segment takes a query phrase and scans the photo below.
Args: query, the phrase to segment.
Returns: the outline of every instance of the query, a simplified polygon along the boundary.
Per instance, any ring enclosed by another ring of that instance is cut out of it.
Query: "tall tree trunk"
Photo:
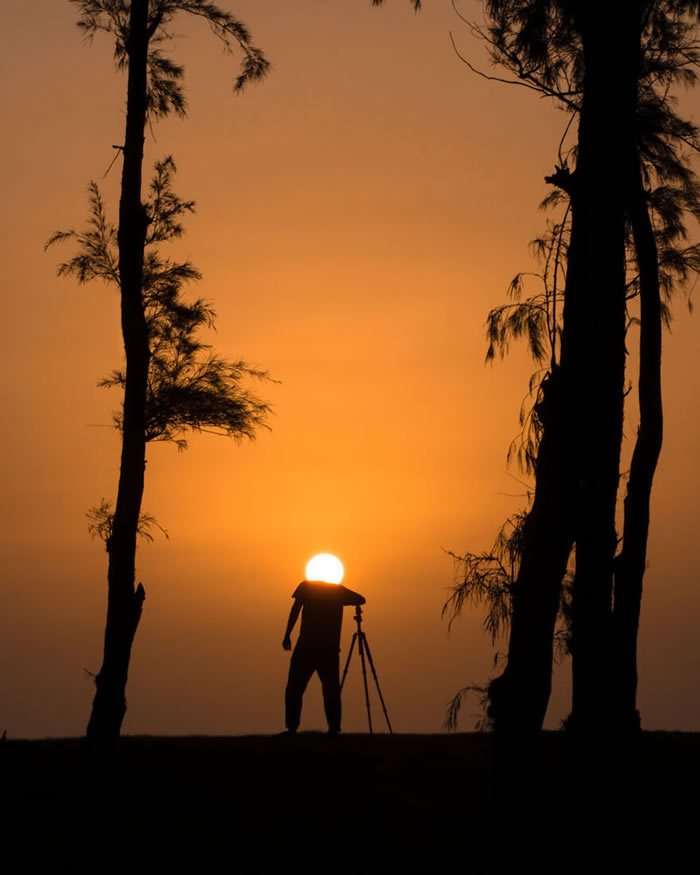
[[[661,450],[663,435],[663,417],[661,384],[662,319],[657,245],[648,206],[638,154],[636,181],[629,210],[639,272],[641,322],[638,394],[639,402],[639,426],[631,463],[624,508],[623,545],[615,565],[614,609],[613,613],[615,698],[612,724],[618,733],[627,737],[640,731],[640,717],[636,705],[637,677],[637,641],[650,514],[650,498],[655,470]]]
[[[585,74],[576,171],[570,176],[564,172],[550,178],[571,194],[572,226],[568,257],[560,367],[544,387],[539,413],[544,428],[537,459],[535,497],[524,531],[522,560],[514,591],[508,659],[504,673],[490,684],[489,695],[497,754],[507,768],[531,756],[545,715],[551,689],[552,642],[563,576],[574,539],[577,551],[575,626],[577,703],[586,720],[595,701],[595,714],[600,713],[600,670],[607,660],[612,597],[612,564],[616,546],[615,517],[623,411],[625,303],[625,157],[636,101],[636,66],[637,28],[629,28],[638,4],[630,0],[619,5],[585,2],[573,4],[584,47]]]
[[[574,433],[580,483],[576,528],[576,568],[572,596],[572,660],[573,682],[572,709],[567,727],[589,741],[604,732],[612,703],[611,659],[613,566],[617,543],[615,522],[624,404],[625,326],[625,223],[630,184],[630,144],[634,143],[635,114],[638,86],[642,3],[628,0],[602,10],[599,3],[583,4],[579,16],[584,58],[584,92],[580,123],[576,190],[578,234],[572,236],[568,270],[572,275],[571,291],[564,308],[571,339],[566,354],[571,355],[576,408]]]
[[[144,485],[145,459],[145,410],[149,355],[149,343],[143,296],[143,267],[147,220],[141,197],[144,134],[147,104],[148,0],[132,0],[127,47],[129,65],[128,74],[127,109],[118,233],[120,282],[121,286],[121,322],[126,361],[126,377],[123,407],[122,448],[118,491],[111,535],[107,543],[109,557],[108,578],[108,601],[103,663],[96,680],[96,692],[87,729],[88,741],[103,745],[117,740],[126,709],[125,693],[132,644],[141,612],[144,594],[141,584],[135,589],[135,561],[136,539]]]
[[[493,722],[496,764],[503,774],[512,778],[521,766],[532,760],[550,697],[553,651],[553,633],[559,606],[561,582],[566,569],[574,538],[573,511],[577,485],[570,449],[570,406],[565,371],[555,366],[543,385],[536,412],[543,429],[535,466],[536,484],[534,501],[523,527],[521,564],[513,589],[512,611],[507,664],[502,674],[489,684],[489,716]]]

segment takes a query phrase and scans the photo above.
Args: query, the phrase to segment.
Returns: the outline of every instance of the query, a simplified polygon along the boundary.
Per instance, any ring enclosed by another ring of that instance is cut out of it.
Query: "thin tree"
[[[103,663],[96,677],[96,693],[87,730],[88,740],[102,745],[117,740],[126,709],[125,693],[132,644],[142,609],[144,589],[135,585],[135,556],[144,484],[146,442],[149,438],[149,381],[157,372],[157,336],[149,323],[146,288],[153,265],[143,257],[148,243],[170,238],[174,225],[169,225],[167,200],[150,209],[142,200],[142,175],[145,123],[175,113],[184,117],[183,68],[162,54],[162,45],[170,36],[169,24],[181,12],[203,18],[227,50],[241,52],[242,67],[233,87],[238,92],[249,82],[260,78],[268,71],[268,61],[253,43],[245,25],[214,3],[192,0],[71,0],[79,9],[78,25],[88,38],[102,30],[114,37],[116,66],[127,70],[126,125],[122,154],[123,162],[119,214],[113,272],[121,294],[121,324],[125,355],[124,376],[112,381],[123,385],[124,395],[120,422],[122,446],[117,498],[108,538],[108,600]],[[98,194],[93,190],[93,220],[101,223]],[[182,202],[173,202],[172,220],[183,211]],[[256,416],[248,420],[248,431],[252,431]],[[179,281],[193,277],[184,270]],[[252,408],[260,415],[264,410],[254,403]]]
[[[671,320],[667,302],[673,291],[684,288],[700,268],[700,246],[686,244],[686,216],[700,217],[700,186],[686,156],[678,151],[678,143],[700,152],[700,133],[696,126],[678,116],[670,96],[672,86],[695,84],[699,59],[695,21],[686,16],[670,15],[661,7],[650,12],[650,23],[665,51],[643,51],[636,168],[628,206],[630,264],[638,270],[631,284],[633,295],[639,298],[639,367],[638,382],[639,424],[630,467],[624,506],[622,545],[614,565],[613,646],[612,658],[614,683],[613,726],[624,735],[639,731],[641,723],[636,701],[637,683],[637,642],[650,517],[650,503],[653,481],[663,439],[663,412],[661,386],[662,322]]]

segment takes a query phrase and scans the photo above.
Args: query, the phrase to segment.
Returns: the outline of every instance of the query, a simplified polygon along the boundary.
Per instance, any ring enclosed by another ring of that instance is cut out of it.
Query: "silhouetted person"
[[[324,705],[329,734],[336,734],[340,731],[341,717],[341,705],[339,683],[339,654],[343,607],[364,604],[366,598],[339,584],[302,581],[292,595],[294,603],[291,609],[282,646],[286,650],[291,650],[291,633],[301,612],[301,628],[298,640],[291,658],[285,697],[285,721],[288,732],[293,735],[299,726],[303,694],[314,671],[318,673],[322,686]]]

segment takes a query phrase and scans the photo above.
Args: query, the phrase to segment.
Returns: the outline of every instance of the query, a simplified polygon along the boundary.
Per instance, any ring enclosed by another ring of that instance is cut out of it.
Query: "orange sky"
[[[250,445],[197,435],[184,455],[164,444],[150,448],[144,505],[171,534],[141,548],[136,561],[148,596],[133,652],[125,733],[268,733],[283,729],[282,697],[289,658],[280,646],[292,594],[313,552],[333,551],[345,562],[345,584],[367,596],[365,625],[394,729],[406,732],[439,731],[448,699],[463,685],[488,678],[493,654],[475,613],[458,621],[449,637],[439,615],[453,567],[443,550],[487,549],[504,517],[521,507],[523,488],[504,466],[531,368],[522,350],[494,367],[484,367],[483,321],[517,271],[534,267],[526,245],[545,222],[536,207],[546,192],[564,116],[523,90],[485,82],[468,73],[449,47],[449,29],[472,58],[482,55],[445,0],[427,0],[419,16],[402,0],[372,10],[368,0],[223,0],[249,27],[274,66],[268,79],[235,98],[230,89],[237,68],[202,23],[178,20],[171,55],[187,67],[188,120],[159,123],[147,143],[148,162],[172,153],[178,167],[176,190],[198,205],[172,255],[191,259],[205,276],[198,289],[217,309],[216,351],[266,367],[282,383],[258,387],[276,408],[271,431]],[[55,278],[56,264],[70,249],[41,251],[53,230],[83,225],[88,180],[98,179],[115,217],[120,165],[102,178],[123,135],[124,77],[114,71],[108,38],[84,46],[68,2],[4,0],[0,32],[3,117],[1,268],[5,322],[3,402],[0,653],[0,727],[16,738],[82,733],[93,691],[83,669],[99,669],[106,599],[106,555],[87,535],[85,510],[116,490],[119,438],[107,425],[118,399],[94,384],[121,361],[117,298],[111,289]],[[666,438],[656,482],[640,647],[640,704],[645,727],[700,730],[697,543],[700,351],[697,322],[679,299],[664,355]],[[359,686],[353,681],[344,698],[346,731],[365,730]],[[567,714],[567,665],[558,669],[548,726]],[[324,727],[317,682],[306,696],[302,728]],[[476,704],[466,706],[463,728],[472,728]],[[348,615],[344,629],[345,648],[353,627]]]

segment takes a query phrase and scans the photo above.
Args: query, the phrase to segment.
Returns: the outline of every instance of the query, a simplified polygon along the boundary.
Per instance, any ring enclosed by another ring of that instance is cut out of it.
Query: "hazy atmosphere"
[[[528,244],[546,224],[540,205],[567,117],[531,92],[478,78],[458,58],[449,39],[477,66],[489,72],[488,58],[447,0],[425,0],[419,15],[403,0],[372,9],[369,0],[233,0],[222,4],[244,21],[273,66],[267,78],[233,95],[239,60],[224,54],[204,23],[181,16],[168,54],[186,67],[187,119],[169,118],[147,130],[144,179],[155,160],[173,155],[176,192],[197,204],[171,254],[196,265],[204,279],[193,290],[215,306],[217,330],[209,339],[219,354],[266,369],[275,381],[250,386],[274,407],[269,429],[249,443],[195,433],[185,453],[168,443],[149,445],[144,507],[169,534],[139,545],[136,572],[147,594],[131,660],[124,733],[164,735],[276,733],[284,727],[283,693],[290,659],[281,644],[293,594],[313,553],[333,552],[345,563],[345,585],[365,596],[365,628],[395,732],[440,732],[448,700],[464,685],[489,679],[495,654],[477,611],[462,615],[449,632],[439,616],[455,571],[447,551],[487,550],[505,517],[524,507],[528,480],[506,457],[534,364],[516,343],[505,361],[485,366],[484,321],[518,271],[537,269]],[[121,396],[96,384],[123,361],[118,297],[114,289],[55,276],[69,250],[43,247],[52,232],[85,226],[88,183],[99,183],[112,221],[117,222],[121,162],[113,147],[123,142],[125,75],[116,70],[109,36],[85,44],[69,2],[5,0],[0,17],[3,137],[1,273],[6,324],[3,389],[0,657],[0,730],[17,739],[83,734],[102,655],[107,590],[105,545],[88,534],[86,512],[116,490],[121,440],[111,421]],[[674,300],[672,332],[664,334],[663,377],[666,434],[654,488],[639,647],[639,704],[644,728],[700,731],[700,591],[695,551],[700,507],[700,326],[681,294]],[[343,697],[344,731],[364,731],[367,724],[356,665]],[[569,711],[569,665],[558,665],[546,726],[555,729]],[[325,728],[317,679],[306,693],[302,729]],[[460,728],[471,729],[480,709],[473,699],[462,710]],[[464,16],[482,19],[482,4],[460,0]],[[346,610],[342,662],[354,627]],[[630,405],[624,436],[635,436],[634,405]]]

